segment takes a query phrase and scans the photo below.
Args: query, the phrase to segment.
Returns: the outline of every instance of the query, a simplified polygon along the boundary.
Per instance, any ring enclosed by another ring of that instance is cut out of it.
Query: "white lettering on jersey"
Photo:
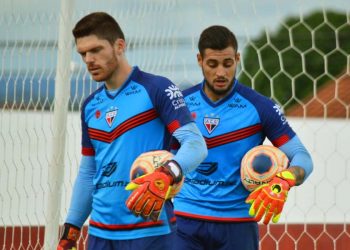
[[[183,96],[179,88],[175,85],[172,85],[165,89],[165,91],[170,100],[172,100],[172,105],[173,105],[175,110],[180,108],[186,106],[186,104],[183,98]]]
[[[280,117],[283,125],[284,125],[288,122],[287,121],[284,115],[280,106],[276,104],[273,106],[273,107]]]
[[[176,85],[172,85],[168,87],[165,91],[167,94],[168,97],[169,95],[170,100],[174,100],[172,99],[177,98],[183,97],[182,93],[181,92],[177,86]]]

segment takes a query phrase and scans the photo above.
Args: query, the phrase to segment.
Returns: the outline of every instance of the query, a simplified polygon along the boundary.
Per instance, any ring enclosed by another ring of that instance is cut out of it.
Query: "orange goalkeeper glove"
[[[57,247],[57,250],[76,250],[76,243],[79,238],[80,234],[80,229],[72,224],[66,223],[64,225],[64,230],[61,238]]]
[[[180,166],[174,161],[172,160],[167,162],[162,166],[159,167],[152,173],[141,176],[135,179],[126,186],[125,190],[133,190],[126,202],[126,206],[137,216],[141,215],[144,219],[151,218],[151,220],[156,221],[158,220],[164,204],[166,199],[168,199],[172,184],[180,182],[182,179],[182,172]]]
[[[296,179],[293,173],[288,170],[284,170],[276,175],[270,182],[259,187],[250,194],[246,200],[246,202],[251,204],[249,211],[249,216],[255,216],[256,220],[260,221],[265,214],[265,217],[263,222],[266,226],[272,217],[272,222],[277,223],[281,215],[283,208],[285,201],[286,203],[288,192],[291,187],[295,186]]]

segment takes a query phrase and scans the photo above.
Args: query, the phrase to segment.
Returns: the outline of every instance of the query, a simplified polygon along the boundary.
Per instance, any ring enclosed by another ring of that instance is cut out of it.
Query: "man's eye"
[[[232,67],[230,66],[234,65],[235,61],[231,59],[226,60],[224,61],[223,66],[227,68]]]
[[[212,68],[218,67],[216,66],[219,65],[215,62],[208,62],[207,65]]]
[[[228,62],[230,63],[226,63],[225,62],[224,67],[228,68],[232,66],[233,64],[233,62]]]
[[[102,49],[98,48],[96,48],[90,51],[93,53],[97,53]]]

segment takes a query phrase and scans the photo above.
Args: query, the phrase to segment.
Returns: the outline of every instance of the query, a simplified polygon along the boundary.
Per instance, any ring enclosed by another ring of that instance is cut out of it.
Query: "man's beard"
[[[205,86],[212,92],[216,95],[221,96],[223,96],[230,92],[233,85],[233,79],[232,79],[230,84],[226,87],[228,88],[222,89],[215,89],[214,84],[209,84],[209,83],[205,78]]]

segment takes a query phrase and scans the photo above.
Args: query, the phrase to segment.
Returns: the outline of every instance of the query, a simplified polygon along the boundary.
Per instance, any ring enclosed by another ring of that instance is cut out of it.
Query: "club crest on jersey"
[[[218,125],[220,120],[221,119],[217,118],[204,117],[204,122],[203,120],[206,130],[207,128],[208,133],[211,134]]]
[[[110,127],[111,127],[114,120],[117,114],[118,109],[114,107],[111,107],[107,112],[105,118],[109,126]]]

